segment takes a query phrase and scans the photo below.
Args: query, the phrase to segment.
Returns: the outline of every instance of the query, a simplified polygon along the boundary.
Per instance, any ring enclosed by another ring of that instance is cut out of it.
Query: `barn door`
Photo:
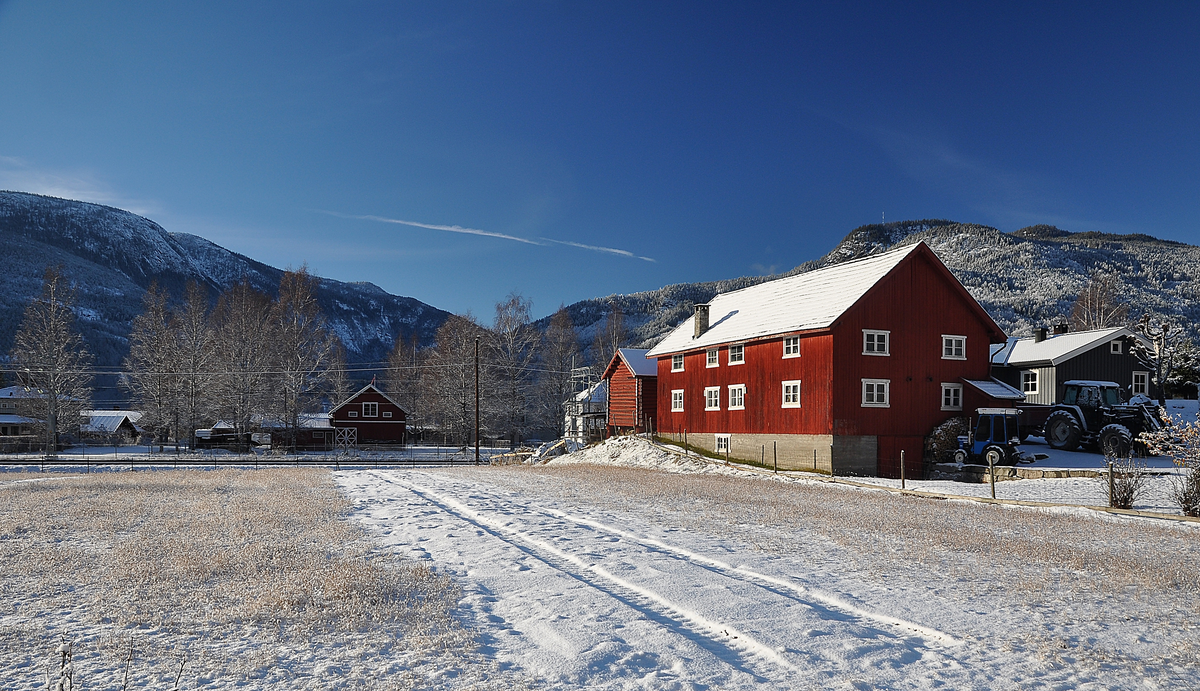
[[[339,428],[336,429],[335,443],[338,449],[347,449],[357,446],[357,428]]]

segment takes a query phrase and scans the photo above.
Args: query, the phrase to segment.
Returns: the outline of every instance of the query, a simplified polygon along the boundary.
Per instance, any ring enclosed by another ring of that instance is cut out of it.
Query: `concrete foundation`
[[[877,469],[877,442],[874,436],[730,434],[730,459],[756,462],[763,461],[767,467],[773,467],[777,461],[779,470],[813,470],[839,475],[875,476]],[[716,435],[712,433],[688,434],[687,443],[716,454]]]

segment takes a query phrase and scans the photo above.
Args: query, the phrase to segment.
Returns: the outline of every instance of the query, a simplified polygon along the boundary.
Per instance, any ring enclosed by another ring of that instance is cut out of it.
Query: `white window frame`
[[[1021,373],[1021,384],[1020,388],[1023,393],[1028,394],[1039,394],[1039,382],[1040,378],[1038,370],[1023,370]]]
[[[791,358],[800,357],[800,337],[798,336],[783,337],[783,358]]]
[[[379,417],[379,404],[376,402],[364,402],[362,405],[362,415],[364,418],[371,417]]]
[[[781,408],[801,408],[801,401],[802,384],[801,380],[788,380],[782,382],[782,399]],[[789,387],[794,387],[794,400],[789,402]]]
[[[1122,341],[1118,339],[1110,342],[1110,354],[1123,354],[1123,350]]]
[[[383,411],[381,414],[383,418],[392,418],[392,412],[390,411]]]
[[[671,366],[671,372],[680,372],[684,371],[684,354],[672,355]]]
[[[728,346],[727,357],[727,362],[729,366],[737,365],[745,364],[745,348],[744,344],[736,344]],[[737,356],[735,360],[735,352]]]
[[[862,407],[886,408],[890,407],[890,380],[886,379],[871,379],[863,378],[861,390],[862,394]],[[882,386],[882,401],[877,400],[879,399],[879,386]],[[868,402],[868,387],[870,387],[870,396],[871,400]]]
[[[862,329],[863,343],[862,354],[873,356],[890,356],[890,346],[891,344],[890,331],[886,330],[882,330]],[[868,350],[868,342],[870,341],[874,347],[878,347],[878,340],[881,335],[883,338],[883,343],[884,347],[882,351],[876,349]]]
[[[706,368],[712,368],[719,367],[719,352],[718,348],[711,348],[706,350]]]
[[[720,405],[720,395],[721,387],[717,386],[712,387],[707,387],[704,389],[705,397],[705,411],[717,411],[721,410]],[[715,405],[711,405],[713,402],[715,398]]]
[[[946,334],[942,334],[942,359],[955,360],[966,360],[966,343],[967,337],[962,335]],[[958,350],[961,354],[954,354],[954,350]],[[946,354],[949,349],[950,353]]]
[[[943,382],[941,385],[941,410],[946,411],[960,411],[964,408],[962,404],[963,398],[963,386],[960,384]]]
[[[348,417],[353,418],[357,418],[358,416],[358,412],[356,411],[350,410],[352,411],[348,411]]]
[[[728,385],[728,410],[745,410],[745,404],[746,384]]]
[[[1150,374],[1148,371],[1134,371],[1132,374],[1131,389],[1131,394],[1135,396],[1139,394],[1149,396]],[[1139,375],[1142,379],[1139,391]]]
[[[684,389],[671,390],[671,412],[684,412]]]
[[[731,449],[731,434],[715,434],[714,447],[715,452],[719,454],[723,452],[729,453]]]

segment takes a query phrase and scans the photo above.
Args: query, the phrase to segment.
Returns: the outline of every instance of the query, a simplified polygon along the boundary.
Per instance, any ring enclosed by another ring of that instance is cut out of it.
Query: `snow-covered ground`
[[[636,439],[618,439],[532,467],[343,471],[336,476],[383,547],[422,560],[452,576],[464,587],[463,616],[478,630],[484,652],[505,672],[527,678],[531,686],[610,689],[793,688],[1192,688],[1200,685],[1200,635],[1197,630],[1200,525],[1115,516],[1076,509],[1063,512],[928,499],[794,477],[782,480],[668,452]],[[1081,480],[1025,480],[1002,483],[997,492],[1033,498],[1041,492],[1092,504]],[[975,486],[949,482],[960,495]]]

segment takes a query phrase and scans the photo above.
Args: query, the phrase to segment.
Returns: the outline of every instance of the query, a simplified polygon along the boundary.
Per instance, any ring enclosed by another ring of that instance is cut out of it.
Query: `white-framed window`
[[[801,407],[801,380],[782,381],[782,408],[797,408]]]
[[[348,411],[348,417],[353,418],[359,417],[358,416],[358,412],[356,411]]]
[[[800,357],[800,338],[797,336],[792,336],[783,338],[783,358]]]
[[[719,366],[718,351],[717,347],[706,350],[706,367],[710,368]]]
[[[1132,377],[1132,382],[1131,393],[1134,395],[1149,395],[1149,373],[1134,371]]]
[[[381,414],[383,418],[391,418],[392,416],[392,412],[390,411],[385,411]]]
[[[728,410],[744,410],[745,406],[745,398],[746,386],[742,384],[728,386]]]
[[[362,404],[363,413],[363,417],[378,417],[378,403],[370,402],[366,402]]]
[[[863,329],[863,355],[885,356],[890,355],[890,331],[871,330]]]
[[[716,453],[729,453],[730,449],[730,443],[731,435],[727,434],[715,434],[715,449]]]
[[[942,335],[942,359],[953,359],[966,360],[965,345],[966,337],[958,335]]]
[[[728,364],[733,365],[745,363],[744,352],[744,345],[730,345],[728,351]]]
[[[1039,389],[1038,384],[1038,372],[1034,370],[1021,371],[1021,389],[1023,393],[1030,394],[1037,394]]]
[[[671,408],[672,412],[684,412],[684,389],[671,390]]]
[[[1110,354],[1122,354],[1123,350],[1122,341],[1120,340],[1115,340],[1110,342]]]
[[[862,407],[889,407],[890,403],[890,380],[878,379],[862,379]]]
[[[941,411],[962,411],[962,405],[963,386],[961,384],[949,383],[941,383],[942,397]]]
[[[325,439],[325,431],[316,431],[312,433],[313,439]]]
[[[671,365],[671,372],[679,372],[684,371],[684,354],[677,354],[672,356]]]
[[[705,397],[705,410],[720,410],[720,387],[706,387],[704,391]]]

